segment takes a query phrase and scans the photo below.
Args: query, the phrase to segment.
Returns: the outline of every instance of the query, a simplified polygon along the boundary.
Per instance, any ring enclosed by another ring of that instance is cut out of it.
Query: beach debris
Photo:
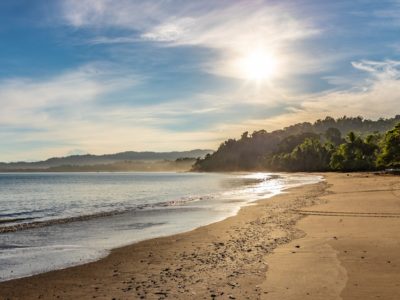
[[[233,282],[228,282],[228,285],[232,287],[232,289],[238,287],[240,287],[239,283],[235,282],[237,283]]]

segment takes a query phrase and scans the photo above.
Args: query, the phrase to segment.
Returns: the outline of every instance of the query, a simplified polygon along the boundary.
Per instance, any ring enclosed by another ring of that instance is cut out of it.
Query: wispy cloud
[[[77,108],[89,101],[93,101],[102,94],[128,86],[134,85],[138,83],[139,77],[123,74],[116,74],[120,71],[113,71],[109,70],[109,66],[89,64],[72,71],[68,71],[54,77],[38,79],[37,80],[20,78],[8,79],[0,82],[0,104],[2,108],[0,112],[0,123],[9,122],[19,117],[21,122],[25,119],[21,114],[35,114],[35,109],[40,109],[54,107],[72,107]]]
[[[180,19],[167,21],[168,23],[157,25],[146,32],[140,34],[140,38],[151,41],[164,42],[178,43],[182,40],[184,36],[191,35],[191,29],[197,21],[192,18],[185,17]]]
[[[152,24],[158,23],[159,19],[167,16],[171,9],[167,10],[166,1],[142,1],[120,0],[116,1],[110,0],[65,0],[61,2],[61,12],[62,16],[67,23],[75,27],[90,27],[94,28],[105,27],[116,27],[140,30],[146,28]]]
[[[96,101],[118,90],[134,86],[140,82],[140,77],[128,74],[123,70],[113,68],[109,65],[99,64],[88,64],[74,70],[68,71],[53,77],[36,79],[16,78],[0,81],[0,128],[0,136],[3,142],[3,147],[10,143],[15,145],[23,143],[47,146],[56,145],[75,144],[74,140],[71,135],[79,133],[78,128],[71,129],[71,124],[82,123],[90,124],[85,120],[89,112],[100,109],[96,105]],[[26,154],[34,150],[26,146],[21,158],[34,157],[34,154]],[[36,157],[43,157],[47,154],[43,153]],[[19,156],[15,153],[9,153],[15,157]],[[7,157],[1,157],[0,160],[7,160]]]
[[[111,37],[102,36],[98,36],[98,37],[91,38],[88,42],[88,43],[93,45],[100,44],[122,44],[138,42],[140,41],[140,39],[136,37],[131,36]]]
[[[294,15],[287,6],[261,1],[245,1],[232,2],[228,1],[212,2],[206,1],[200,4],[172,1],[153,1],[149,2],[120,0],[115,1],[105,0],[64,0],[62,7],[62,16],[67,23],[75,27],[85,27],[100,28],[113,27],[129,29],[137,32],[145,39],[166,42],[164,41],[186,44],[198,44],[216,47],[238,45],[246,41],[260,40],[260,36],[268,40],[272,43],[284,40],[297,40],[321,32],[308,20],[302,20]]]
[[[348,89],[323,92],[312,95],[300,95],[288,103],[290,103],[286,108],[287,112],[270,118],[253,120],[239,124],[237,129],[242,128],[248,128],[251,130],[266,128],[270,130],[277,129],[299,122],[309,121],[312,122],[319,118],[324,118],[328,115],[334,117],[363,115],[363,117],[375,119],[385,116],[390,117],[400,113],[398,107],[400,91],[400,61],[358,61],[351,64],[360,71],[366,72],[371,75],[361,84],[355,85]]]
[[[309,18],[303,18],[287,5],[263,1],[223,1],[217,2],[206,1],[201,3],[168,1],[154,1],[148,2],[120,0],[116,1],[101,0],[97,1],[89,0],[76,1],[72,0],[65,0],[63,7],[63,17],[67,24],[79,28],[118,28],[126,30],[122,36],[112,36],[102,35],[92,38],[89,42],[95,44],[120,44],[144,42],[152,42],[162,46],[176,47],[181,46],[193,46],[209,48],[218,51],[209,63],[201,64],[204,70],[221,76],[241,78],[241,73],[231,64],[234,60],[257,48],[262,48],[279,56],[281,67],[287,73],[310,73],[320,71],[322,66],[327,69],[328,63],[335,55],[328,57],[325,53],[323,62],[313,62],[315,56],[303,51],[295,50],[294,44],[320,34],[323,30],[311,22]]]
[[[395,80],[400,79],[400,61],[391,60],[381,61],[377,61],[363,60],[358,62],[352,62],[353,67],[360,70],[365,71],[378,78],[381,79]]]

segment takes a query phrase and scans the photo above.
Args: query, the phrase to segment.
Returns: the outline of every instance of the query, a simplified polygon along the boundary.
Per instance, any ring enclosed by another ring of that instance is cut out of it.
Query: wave
[[[190,203],[201,201],[209,201],[223,194],[208,194],[210,195],[192,196],[187,196],[177,199],[153,203],[143,204],[132,207],[119,208],[114,210],[102,211],[94,213],[74,216],[61,216],[49,219],[49,215],[45,215],[40,217],[36,216],[28,216],[40,212],[50,211],[48,209],[31,211],[18,212],[10,214],[0,214],[0,225],[6,225],[4,226],[0,226],[0,234],[55,225],[67,224],[68,223],[84,221],[105,217],[109,217],[138,211],[153,210],[173,207],[178,208]],[[241,191],[249,192],[247,189],[243,190],[244,187],[255,186],[259,183],[280,178],[282,176],[275,174],[267,174],[269,175],[254,173],[256,174],[247,174],[239,177],[233,178],[229,180],[233,187],[241,187]],[[229,192],[230,196],[238,196],[236,188]],[[238,203],[244,200],[238,199]],[[249,194],[254,197],[254,193]],[[26,217],[22,215],[28,215]]]
[[[26,221],[35,219],[37,218],[32,217],[29,217],[25,218],[14,218],[0,219],[0,224],[13,223],[24,221]]]
[[[74,222],[85,221],[105,217],[109,217],[137,211],[150,210],[164,208],[169,208],[182,206],[188,203],[211,199],[214,197],[207,195],[206,196],[186,197],[181,199],[155,203],[138,205],[138,206],[129,208],[107,211],[84,215],[60,218],[41,220],[36,217],[14,218],[0,219],[0,224],[18,223],[12,225],[0,226],[0,234],[14,232],[24,230],[44,227],[48,226],[65,224]],[[38,221],[31,221],[36,220]]]
[[[0,212],[0,218],[9,217],[16,217],[30,214],[31,215],[37,213],[41,213],[50,211],[51,210],[47,208],[47,209],[34,210],[28,211],[21,211],[10,213],[5,213],[1,214]]]

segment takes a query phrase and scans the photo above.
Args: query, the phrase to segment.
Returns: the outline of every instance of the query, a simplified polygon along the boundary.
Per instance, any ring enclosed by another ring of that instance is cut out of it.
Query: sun
[[[262,49],[254,49],[242,57],[239,61],[239,68],[243,75],[243,77],[249,80],[256,81],[258,82],[267,80],[271,78],[276,74],[277,70],[277,60],[275,56]]]

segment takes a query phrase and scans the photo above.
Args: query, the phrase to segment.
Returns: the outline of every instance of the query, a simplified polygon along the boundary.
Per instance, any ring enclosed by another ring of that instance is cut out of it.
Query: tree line
[[[192,168],[197,171],[234,171],[257,170],[288,171],[367,171],[391,168],[400,168],[400,115],[393,118],[374,121],[364,119],[360,117],[353,118],[345,117],[337,119],[327,117],[323,120],[318,120],[313,123],[301,123],[268,133],[264,130],[256,131],[251,134],[244,132],[239,140],[230,139],[221,144],[217,151],[212,154],[208,154],[204,159],[198,159]]]

